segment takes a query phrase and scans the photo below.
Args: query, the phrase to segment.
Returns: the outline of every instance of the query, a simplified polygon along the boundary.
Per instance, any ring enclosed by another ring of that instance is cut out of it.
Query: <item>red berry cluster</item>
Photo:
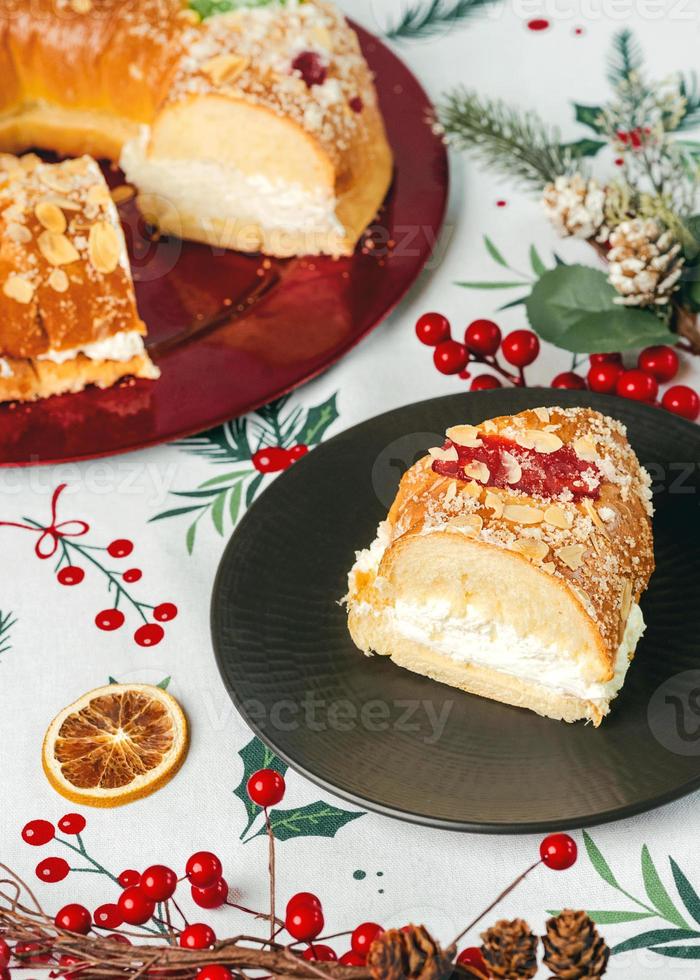
[[[264,447],[255,452],[251,458],[251,462],[257,471],[262,474],[276,473],[287,469],[295,462],[307,454],[309,450],[308,446],[304,444],[297,444],[289,448],[285,448],[280,446]]]
[[[572,371],[562,373],[553,379],[551,387],[581,390],[589,389],[598,393],[611,394],[651,404],[658,404],[659,385],[673,380],[679,370],[679,358],[675,349],[665,345],[647,347],[639,354],[636,368],[625,369],[620,353],[590,354],[590,367],[586,378]],[[661,407],[694,422],[700,414],[700,396],[690,387],[683,385],[673,385],[666,390],[661,399]]]
[[[416,334],[422,343],[435,348],[433,358],[435,365],[440,372],[446,374],[457,374],[465,380],[472,376],[467,367],[472,362],[485,364],[513,385],[521,386],[525,384],[524,369],[535,361],[540,351],[540,342],[532,331],[522,329],[514,331],[503,337],[500,329],[496,323],[487,319],[476,319],[467,326],[463,343],[452,339],[450,322],[441,314],[433,312],[422,315],[416,323]],[[503,383],[492,374],[482,374],[473,378],[470,387],[473,391],[500,388]],[[497,360],[499,349],[505,361],[519,371],[516,375]]]

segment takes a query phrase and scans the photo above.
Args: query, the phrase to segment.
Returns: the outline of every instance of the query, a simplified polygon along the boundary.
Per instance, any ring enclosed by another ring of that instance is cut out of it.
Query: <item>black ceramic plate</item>
[[[279,756],[312,780],[351,801],[383,813],[440,827],[484,832],[522,832],[579,827],[632,815],[679,797],[700,786],[700,429],[659,410],[588,393],[518,389],[445,397],[402,408],[352,428],[323,445],[277,480],[245,516],[226,549],[214,588],[212,614],[213,641],[224,683],[245,719]],[[655,485],[655,540],[657,569],[642,603],[648,626],[622,693],[602,726],[569,725],[463,693],[408,672],[379,657],[365,658],[352,645],[340,604],[355,550],[368,544],[393,497],[401,473],[454,423],[478,421],[542,404],[589,405],[621,419],[642,462],[651,470]]]

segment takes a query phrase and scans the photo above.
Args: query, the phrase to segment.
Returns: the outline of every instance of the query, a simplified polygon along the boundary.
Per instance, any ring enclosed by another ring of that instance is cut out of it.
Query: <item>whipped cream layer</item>
[[[125,362],[144,353],[144,345],[142,335],[135,331],[121,331],[106,339],[90,343],[76,348],[57,350],[50,350],[37,356],[37,360],[50,361],[57,364],[61,364],[74,359],[81,354],[92,360],[104,360]]]

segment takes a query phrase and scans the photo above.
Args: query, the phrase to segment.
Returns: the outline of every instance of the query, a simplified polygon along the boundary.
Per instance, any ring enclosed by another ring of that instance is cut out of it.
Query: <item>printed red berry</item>
[[[502,352],[505,359],[511,364],[517,367],[522,368],[532,364],[539,354],[540,346],[538,338],[532,331],[523,329],[513,331],[502,340]]]
[[[192,899],[200,908],[213,909],[221,907],[228,900],[228,884],[223,878],[219,878],[213,885],[203,888],[192,886],[191,891]]]
[[[418,319],[415,329],[418,338],[424,345],[436,347],[439,344],[450,339],[451,331],[450,324],[447,318],[439,313],[431,312],[423,315]]]
[[[572,390],[586,390],[586,380],[573,371],[569,371],[558,374],[552,381],[551,386],[552,388]]]
[[[307,445],[302,444],[298,444],[291,447],[288,451],[288,456],[292,461],[296,461],[304,456],[308,454],[309,448]]]
[[[484,374],[475,377],[472,381],[470,387],[470,391],[492,390],[502,388],[502,382],[492,375]]]
[[[656,399],[658,392],[658,381],[648,373],[633,369],[623,371],[618,378],[616,386],[616,392],[619,396],[642,402],[652,402]]]
[[[364,105],[363,101],[360,96],[355,96],[349,100],[349,105],[352,111],[359,114],[363,111]]]
[[[142,893],[149,899],[155,902],[164,902],[172,897],[177,887],[177,876],[174,871],[164,865],[154,865],[145,870],[142,875],[139,887]]]
[[[81,935],[87,935],[92,925],[92,919],[88,910],[84,906],[74,903],[63,907],[57,914],[54,921],[57,928]]]
[[[197,980],[233,980],[233,975],[226,967],[216,964],[203,967],[197,974]]]
[[[136,871],[132,869],[126,869],[119,874],[118,881],[122,888],[129,888],[138,886],[142,876]]]
[[[29,822],[25,825],[21,833],[22,838],[25,842],[34,846],[42,846],[50,842],[55,837],[55,829],[53,824],[46,820],[38,819]]]
[[[464,345],[452,340],[448,340],[440,343],[436,346],[433,357],[435,366],[441,373],[449,375],[456,374],[465,369],[469,359],[469,354],[467,349]]]
[[[304,51],[297,56],[292,63],[293,70],[299,72],[308,89],[315,85],[321,85],[325,82],[328,71],[327,67],[323,62],[319,54],[312,51]]]
[[[540,855],[544,864],[552,870],[565,870],[573,866],[577,858],[577,845],[572,837],[563,833],[558,833],[547,836],[540,844]]]
[[[700,397],[694,389],[684,385],[676,385],[669,388],[664,394],[662,400],[663,407],[675,414],[694,422],[700,414]]]
[[[63,858],[55,857],[51,857],[43,860],[37,865],[35,871],[37,878],[47,883],[57,883],[65,879],[70,871],[70,866]]]
[[[64,834],[73,835],[81,834],[84,830],[86,826],[86,818],[80,814],[74,813],[70,813],[63,816],[58,822],[58,827]]]
[[[303,905],[310,905],[322,910],[322,905],[320,900],[315,894],[308,892],[300,892],[293,895],[289,900],[286,907],[286,912],[288,913],[296,907]]]
[[[123,624],[125,620],[124,614],[120,610],[112,608],[99,612],[95,618],[95,622],[98,628],[104,631],[113,631],[119,629]]]
[[[118,908],[124,922],[133,925],[143,925],[153,916],[155,909],[155,903],[144,894],[139,887],[129,887],[122,892],[118,900]]]
[[[164,602],[156,606],[153,613],[155,619],[160,622],[166,622],[174,620],[178,613],[178,609],[176,605],[170,602]]]
[[[317,937],[324,928],[324,919],[322,911],[312,904],[295,905],[288,913],[285,919],[285,927],[292,937],[300,941],[310,941]]]
[[[618,352],[611,352],[607,353],[593,353],[589,355],[590,364],[613,363],[622,365],[622,355]]]
[[[142,573],[141,569],[137,568],[127,569],[123,574],[123,580],[127,583],[131,584],[139,581],[142,577]]]
[[[465,344],[471,352],[484,356],[491,356],[495,354],[500,345],[502,337],[501,330],[495,322],[487,319],[478,319],[469,324],[465,333]]]
[[[57,574],[57,579],[60,584],[66,586],[71,586],[80,584],[86,575],[83,569],[77,566],[71,566],[69,565],[62,568]]]
[[[279,447],[266,447],[253,454],[251,461],[254,467],[261,473],[266,474],[279,472],[288,468],[290,464],[289,456],[286,449]]]
[[[460,952],[455,963],[467,967],[473,967],[478,971],[482,972],[486,978],[489,972],[482,955],[480,947],[469,947]]]
[[[12,952],[10,947],[6,941],[0,936],[0,967],[4,967],[9,964]]]
[[[665,345],[647,347],[640,352],[638,360],[639,369],[651,375],[659,382],[664,383],[670,381],[676,376],[679,366],[679,358],[677,353],[672,347]]]
[[[592,364],[588,373],[587,377],[589,388],[596,393],[610,394],[615,393],[618,380],[623,370],[622,366],[615,362],[600,362]]]
[[[381,926],[373,922],[365,922],[356,927],[351,936],[351,948],[357,954],[366,958],[372,943],[384,930]]]
[[[122,558],[126,557],[132,553],[134,546],[132,541],[128,539],[116,539],[108,545],[107,550],[111,557],[116,558]]]
[[[351,950],[343,954],[339,959],[339,964],[349,966],[356,966],[360,967],[366,965],[366,958]]]
[[[309,961],[328,962],[337,961],[338,957],[334,950],[329,946],[322,944],[311,944],[302,954],[303,958]]]
[[[122,925],[123,921],[118,905],[111,903],[107,903],[98,907],[94,913],[94,919],[95,925],[103,928],[112,929],[118,928]]]
[[[186,927],[181,933],[179,937],[179,944],[182,948],[191,949],[204,949],[211,948],[216,942],[216,936],[213,930],[208,925],[201,923],[195,923]]]
[[[274,769],[262,769],[253,774],[247,782],[247,791],[251,800],[259,806],[264,807],[272,807],[281,801],[284,795],[286,787],[284,777]]]
[[[146,647],[154,646],[161,642],[165,634],[163,627],[156,623],[149,623],[143,625],[136,630],[134,634],[134,639],[139,646]]]
[[[205,888],[215,884],[222,877],[222,864],[218,857],[210,851],[199,851],[190,857],[186,865],[186,873],[191,885],[200,888]]]

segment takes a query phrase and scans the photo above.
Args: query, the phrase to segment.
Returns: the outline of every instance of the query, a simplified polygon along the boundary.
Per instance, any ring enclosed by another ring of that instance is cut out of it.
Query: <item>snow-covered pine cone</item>
[[[570,177],[561,175],[545,187],[543,199],[544,210],[555,229],[561,237],[571,236],[583,239],[587,239],[597,235],[604,223],[605,190],[593,179],[587,180],[578,173]]]
[[[607,255],[609,263],[609,281],[621,296],[615,302],[630,306],[647,306],[667,303],[678,286],[684,260],[681,254],[681,246],[674,238],[671,232],[664,229],[654,218],[636,218],[620,223],[609,235],[610,250]]]

